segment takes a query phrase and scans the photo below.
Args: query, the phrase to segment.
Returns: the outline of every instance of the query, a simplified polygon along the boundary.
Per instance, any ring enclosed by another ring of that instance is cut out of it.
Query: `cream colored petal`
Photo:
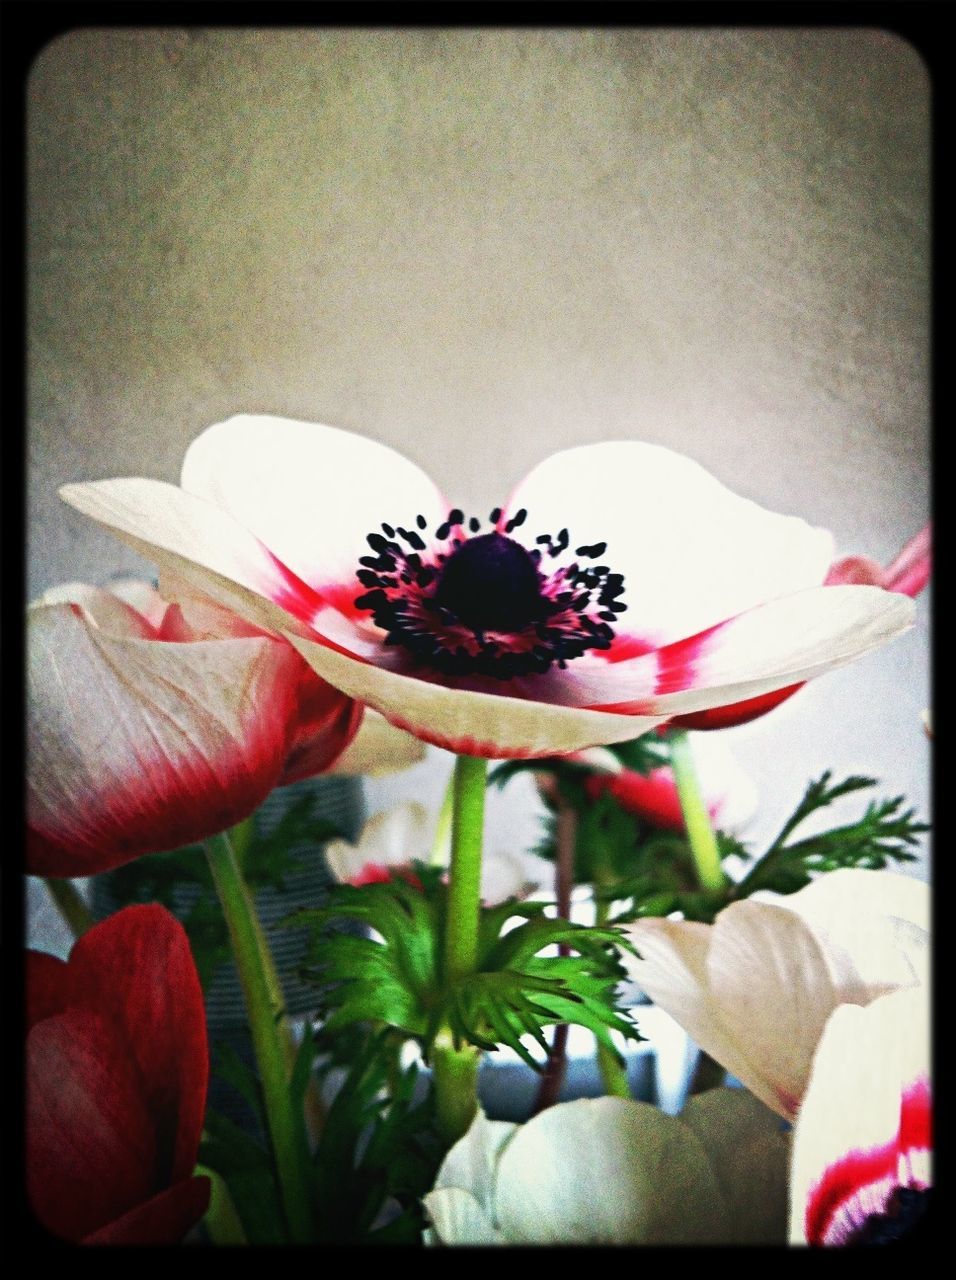
[[[162,569],[191,584],[197,591],[266,630],[294,629],[309,632],[312,619],[326,610],[322,600],[278,561],[260,541],[218,506],[176,487],[154,480],[134,478],[66,485],[59,491],[63,500],[113,531],[121,540]]]
[[[924,882],[888,871],[845,868],[822,875],[796,894],[782,898],[779,904],[799,913],[832,946],[848,952],[861,979],[877,994],[890,988],[929,981],[931,892]]]
[[[391,725],[376,711],[369,709],[365,713],[357,735],[329,772],[338,775],[379,776],[411,767],[424,759],[426,748],[421,740]]]
[[[499,1159],[494,1212],[502,1233],[512,1242],[542,1244],[634,1244],[717,1243],[727,1240],[727,1209],[702,1146],[688,1126],[648,1104],[616,1098],[596,1098],[551,1106],[518,1129]]]
[[[731,1241],[736,1244],[784,1244],[787,1237],[788,1196],[790,1144],[779,1117],[745,1089],[717,1088],[692,1097],[681,1112],[680,1119],[692,1128],[705,1150],[729,1210]]]
[[[759,1086],[752,1063],[743,1046],[724,1027],[710,993],[706,962],[713,927],[697,922],[646,919],[625,927],[625,933],[638,950],[640,958],[623,957],[629,973],[650,998],[685,1030],[697,1044],[728,1070],[755,1090]],[[773,1093],[764,1084],[760,1096]],[[636,1014],[641,1027],[640,1009]]]
[[[762,903],[746,901],[732,904],[719,914],[713,926],[706,964],[708,986],[723,1034],[741,1049],[748,1062],[747,1074],[730,1068],[754,1093],[780,1114],[792,1119],[805,1089],[813,1054],[831,1011],[842,1002],[866,1003],[872,996],[848,956],[834,948],[825,946],[798,913]]]
[[[569,666],[568,702],[617,711],[630,708],[643,714],[680,715],[741,701],[815,677],[837,668],[886,643],[912,626],[916,608],[909,598],[864,585],[809,589],[767,603],[655,652],[616,663],[593,661]]]
[[[469,1192],[488,1215],[493,1218],[493,1197],[497,1166],[501,1155],[520,1126],[509,1122],[489,1120],[480,1107],[467,1132],[448,1152],[438,1172],[434,1189],[438,1190],[457,1187]]]
[[[464,754],[494,758],[512,756],[527,758],[565,753],[586,746],[631,739],[661,723],[660,718],[609,714],[522,700],[514,697],[451,688],[362,663],[302,637],[287,632],[289,639],[315,671],[331,684],[379,711],[393,724],[430,743]]]
[[[135,578],[119,578],[109,580],[107,588],[111,594],[124,601],[149,621],[151,625],[157,628],[161,625],[167,606],[167,602],[151,583]]]

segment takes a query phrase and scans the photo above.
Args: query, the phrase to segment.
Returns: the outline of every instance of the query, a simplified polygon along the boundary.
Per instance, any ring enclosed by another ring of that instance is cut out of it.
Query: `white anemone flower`
[[[933,1179],[929,1015],[929,991],[920,985],[880,997],[866,1007],[840,1006],[830,1017],[813,1060],[811,1078],[794,1128],[791,1185],[790,1242],[828,1246],[885,1243],[904,1239],[920,1225]]]
[[[535,758],[633,738],[668,719],[744,701],[753,708],[764,697],[844,664],[903,632],[913,622],[913,601],[873,585],[823,586],[834,555],[831,534],[738,497],[692,460],[656,445],[625,441],[569,449],[540,462],[484,520],[451,506],[421,468],[383,444],[334,428],[267,416],[239,416],[206,429],[187,450],[179,487],[149,479],[114,479],[63,487],[63,499],[111,529],[136,550],[263,628],[284,633],[322,678],[427,742],[471,756]]]
[[[435,818],[418,802],[407,802],[372,816],[364,826],[357,845],[343,840],[332,840],[326,845],[325,854],[330,870],[338,881],[356,886],[387,881],[397,875],[414,881],[413,861],[428,863],[432,858],[436,826]],[[553,879],[554,871],[550,863],[533,855],[490,850],[483,859],[481,874],[481,898],[486,905],[493,905],[512,897],[525,897],[540,890]],[[441,865],[448,866],[449,848],[447,840],[438,850]]]
[[[682,1026],[698,1045],[779,1114],[792,1121],[806,1092],[814,1053],[831,1013],[842,1004],[864,1006],[890,991],[917,986],[927,978],[929,951],[929,890],[924,883],[885,871],[845,869],[826,874],[794,895],[733,903],[718,915],[713,925],[664,919],[645,919],[625,928],[641,958],[625,958],[632,976],[650,997]]]
[[[562,1244],[784,1244],[786,1233],[788,1143],[777,1118],[744,1090],[721,1088],[692,1098],[679,1117],[669,1116],[648,1103],[609,1097],[553,1105],[523,1125],[487,1120],[480,1110],[466,1135],[450,1150],[424,1203],[432,1225],[426,1242],[445,1245]]]

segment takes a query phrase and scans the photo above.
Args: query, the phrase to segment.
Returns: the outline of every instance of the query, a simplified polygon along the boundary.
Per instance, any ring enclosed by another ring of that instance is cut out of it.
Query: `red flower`
[[[37,1220],[52,1233],[74,1242],[98,1244],[157,1244],[178,1242],[207,1210],[210,1192],[209,1179],[193,1176],[203,1121],[208,1074],[208,1053],[202,992],[185,933],[168,911],[158,905],[130,906],[94,927],[76,943],[67,964],[45,953],[27,952],[26,1137],[28,1195]]]

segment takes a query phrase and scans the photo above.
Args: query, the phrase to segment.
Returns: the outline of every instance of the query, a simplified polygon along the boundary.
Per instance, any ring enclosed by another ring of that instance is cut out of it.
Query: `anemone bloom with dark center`
[[[874,586],[822,587],[834,551],[829,533],[739,498],[692,461],[658,446],[625,441],[572,449],[545,459],[485,521],[451,506],[419,467],[382,444],[333,428],[275,418],[240,416],[206,429],[187,450],[180,487],[139,478],[65,486],[62,496],[170,572],[258,625],[283,632],[322,678],[428,742],[471,755],[539,757],[632,738],[671,718],[762,696],[839,666],[907,629],[912,620],[912,602]]]

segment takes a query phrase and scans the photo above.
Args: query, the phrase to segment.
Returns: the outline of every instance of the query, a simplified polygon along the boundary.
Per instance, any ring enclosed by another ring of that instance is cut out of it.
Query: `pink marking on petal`
[[[366,590],[357,580],[354,584],[336,583],[325,584],[318,589],[321,595],[326,602],[351,621],[365,620],[368,616],[368,610],[356,608],[355,599],[365,593]]]
[[[927,1077],[921,1077],[904,1089],[901,1098],[899,1127],[896,1135],[888,1142],[866,1151],[852,1150],[825,1169],[821,1177],[809,1191],[804,1219],[806,1240],[812,1245],[828,1245],[846,1243],[869,1215],[882,1210],[875,1205],[886,1206],[901,1183],[901,1157],[913,1151],[929,1151],[931,1146],[931,1095]],[[925,1186],[922,1178],[915,1178],[906,1185]]]
[[[886,568],[882,585],[888,590],[914,597],[924,589],[929,580],[932,566],[931,547],[931,524],[927,524],[923,529],[908,542],[890,565]]]

